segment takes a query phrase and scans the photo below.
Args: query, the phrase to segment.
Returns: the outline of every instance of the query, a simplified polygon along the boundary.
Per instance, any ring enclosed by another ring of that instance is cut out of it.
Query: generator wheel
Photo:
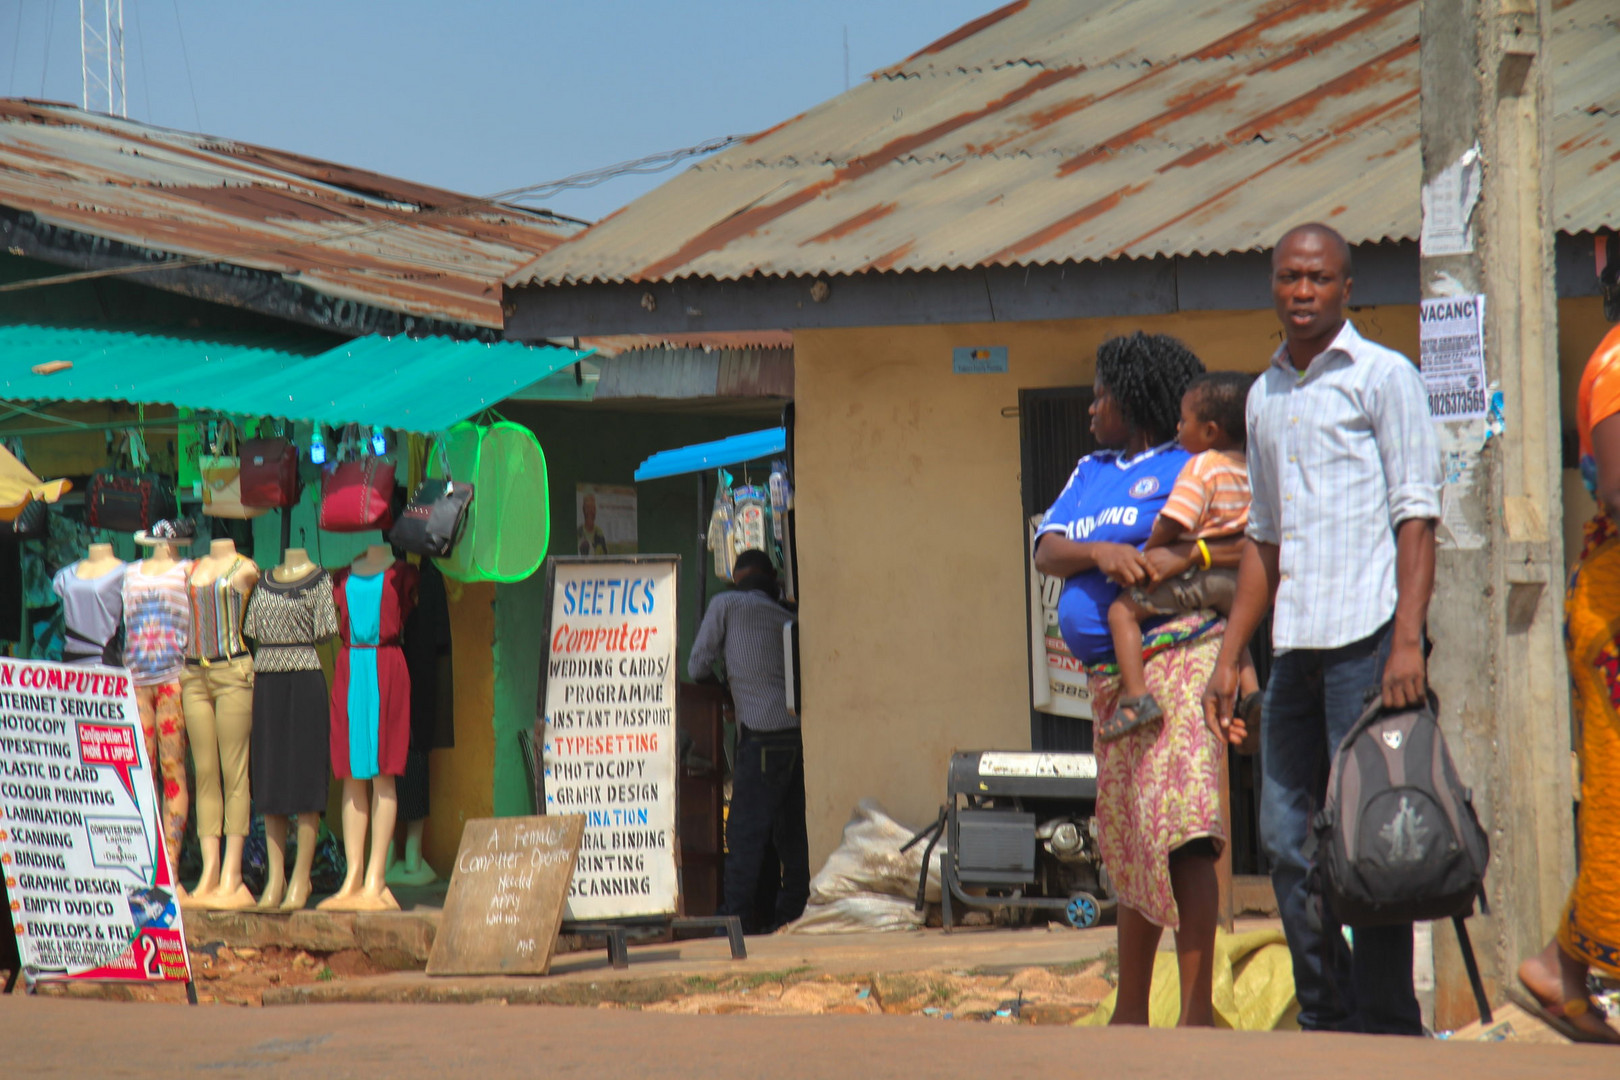
[[[1066,919],[1071,926],[1078,929],[1086,929],[1098,924],[1101,913],[1099,903],[1092,894],[1083,891],[1072,895],[1065,910]]]

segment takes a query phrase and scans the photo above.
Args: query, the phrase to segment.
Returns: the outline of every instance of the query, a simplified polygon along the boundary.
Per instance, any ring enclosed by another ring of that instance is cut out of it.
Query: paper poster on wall
[[[580,483],[576,486],[576,555],[583,556],[633,554],[638,551],[637,511],[637,492],[633,486]]]
[[[1420,365],[1428,396],[1431,419],[1438,421],[1470,420],[1486,417],[1488,409],[1484,338],[1485,295],[1422,300],[1420,310]]]
[[[677,556],[651,556],[644,558],[548,559],[548,627],[541,679],[542,813],[584,815],[585,825],[569,893],[566,917],[575,921],[676,914],[679,899],[676,826]]]
[[[1041,573],[1034,566],[1034,535],[1042,517],[1030,517],[1028,530],[1030,558],[1029,572],[1030,592],[1027,605],[1030,619],[1033,707],[1048,714],[1073,718],[1092,719],[1091,697],[1083,666],[1069,650],[1061,635],[1058,622],[1058,604],[1064,581]]]
[[[190,972],[180,913],[161,831],[152,768],[127,670],[26,660],[0,660],[0,861],[11,909],[8,913],[25,971],[37,979],[190,981]]]

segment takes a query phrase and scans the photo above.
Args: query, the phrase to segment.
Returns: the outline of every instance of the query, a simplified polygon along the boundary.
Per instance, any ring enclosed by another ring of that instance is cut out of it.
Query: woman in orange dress
[[[1598,513],[1586,527],[1582,554],[1570,581],[1566,599],[1566,645],[1575,694],[1582,796],[1579,823],[1578,874],[1554,940],[1518,968],[1519,987],[1509,996],[1575,1041],[1620,1044],[1620,1033],[1609,1026],[1587,992],[1587,975],[1592,970],[1620,978],[1620,785],[1613,779],[1620,774],[1620,525],[1620,329],[1611,329],[1588,363],[1579,388],[1577,419],[1583,479],[1598,501]]]

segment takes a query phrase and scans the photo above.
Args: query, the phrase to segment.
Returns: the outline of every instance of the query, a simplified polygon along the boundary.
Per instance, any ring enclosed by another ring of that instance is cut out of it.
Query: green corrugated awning
[[[119,401],[176,406],[243,416],[267,416],[337,425],[356,423],[421,433],[439,432],[541,381],[595,351],[518,344],[453,341],[449,339],[367,336],[320,352],[293,337],[193,336],[24,325],[0,325],[0,398],[12,401]],[[33,367],[54,361],[69,361],[73,367],[49,374],[34,374]]]

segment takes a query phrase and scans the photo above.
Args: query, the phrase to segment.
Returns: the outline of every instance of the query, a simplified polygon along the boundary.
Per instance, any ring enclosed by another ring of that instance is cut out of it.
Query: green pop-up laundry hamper
[[[443,453],[433,457],[440,474],[459,481],[470,481],[475,489],[462,538],[450,556],[434,560],[446,576],[462,582],[515,582],[531,576],[541,565],[549,544],[549,495],[546,462],[538,440],[529,429],[503,419],[493,423],[463,422],[452,426],[439,440]]]

